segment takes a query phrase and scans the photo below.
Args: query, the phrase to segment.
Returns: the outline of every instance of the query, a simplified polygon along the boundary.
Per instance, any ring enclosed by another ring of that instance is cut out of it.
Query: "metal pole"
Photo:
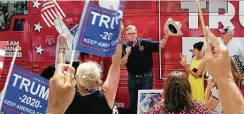
[[[158,26],[158,30],[159,30],[158,34],[159,38],[158,36],[159,43],[161,40],[161,13],[160,15],[161,11],[160,0],[158,0],[158,23],[159,21]],[[160,79],[162,79],[162,58],[161,60],[162,51],[160,47],[159,48],[159,71]]]

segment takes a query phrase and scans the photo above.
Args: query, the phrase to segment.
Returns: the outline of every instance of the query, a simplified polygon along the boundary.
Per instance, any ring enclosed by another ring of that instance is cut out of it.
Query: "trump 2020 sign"
[[[109,57],[113,55],[117,44],[120,31],[120,25],[123,14],[123,10],[112,10],[100,7],[96,5],[92,4],[88,4],[87,8],[85,9],[85,13],[83,14],[84,18],[82,19],[81,17],[82,24],[79,28],[77,37],[79,37],[79,41],[77,43],[77,50],[94,55],[105,57]]]
[[[46,109],[47,107],[49,91],[49,81],[39,76],[20,67],[16,66],[14,66],[10,76],[9,78],[9,82],[7,85],[6,91],[4,97],[0,100],[4,100],[2,102],[1,112],[4,112],[4,114],[45,114]]]

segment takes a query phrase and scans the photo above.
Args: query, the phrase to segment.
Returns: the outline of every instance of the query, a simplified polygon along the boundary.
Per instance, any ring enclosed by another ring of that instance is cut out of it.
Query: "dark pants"
[[[129,94],[130,100],[130,114],[137,114],[137,102],[138,94],[138,90],[147,89],[152,89],[152,71],[150,71],[144,74],[139,75],[135,75],[129,74],[128,79]]]

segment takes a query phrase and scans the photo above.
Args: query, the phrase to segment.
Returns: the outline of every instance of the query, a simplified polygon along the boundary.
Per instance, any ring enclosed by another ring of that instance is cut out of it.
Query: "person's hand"
[[[185,55],[181,53],[180,55],[181,59],[180,63],[183,67],[187,67],[186,56]]]
[[[164,33],[164,39],[168,39],[169,37],[168,30],[165,30]]]
[[[76,82],[74,78],[75,73],[75,69],[72,67],[68,65],[64,64],[58,64],[54,75],[51,79],[49,84],[50,86],[49,91],[48,104],[47,113],[64,113],[68,107],[71,103],[73,99],[75,94],[75,90]]]
[[[131,52],[131,47],[129,46],[127,46],[126,50],[126,54],[130,54]]]
[[[186,56],[185,55],[181,53],[180,55],[181,59],[181,61],[185,61],[186,63]]]
[[[66,46],[67,42],[66,37],[65,35],[59,35],[58,38],[58,40],[60,47]]]
[[[180,64],[184,67],[186,68],[188,66],[186,62],[187,61],[180,61]]]
[[[228,79],[234,78],[229,74],[232,74],[231,69],[230,59],[227,47],[225,45],[221,44],[221,41],[217,39],[217,37],[212,33],[208,27],[206,27],[207,36],[210,42],[211,43],[205,43],[204,48],[206,64],[206,68],[207,70],[214,79],[216,82],[221,80],[222,78],[224,82],[225,81]]]

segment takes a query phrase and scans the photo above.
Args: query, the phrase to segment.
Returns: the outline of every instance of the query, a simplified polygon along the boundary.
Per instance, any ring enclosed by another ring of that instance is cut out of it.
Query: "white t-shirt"
[[[244,64],[244,45],[239,42],[232,39],[232,41],[231,39],[227,45],[229,52],[230,56],[232,56],[236,55],[240,58],[239,59],[242,63],[243,66]]]
[[[66,48],[65,58],[65,62],[70,62],[72,53],[72,50],[75,50],[75,46],[78,41],[78,37],[77,39],[78,35],[77,37],[78,34],[75,34],[75,37],[71,34],[69,30],[63,21],[60,17],[57,17],[54,21],[55,25],[54,25],[56,29],[59,34],[66,33],[67,35],[67,47],[69,48]],[[56,53],[55,68],[57,65],[57,58],[58,60],[57,56],[58,58],[59,44],[58,40],[57,38]],[[72,62],[79,62],[79,51],[75,51],[74,57],[74,61]]]
[[[217,100],[217,104],[215,108],[214,109],[212,114],[223,114],[222,103],[220,99],[219,92],[219,91],[215,86],[212,91],[212,97]]]

